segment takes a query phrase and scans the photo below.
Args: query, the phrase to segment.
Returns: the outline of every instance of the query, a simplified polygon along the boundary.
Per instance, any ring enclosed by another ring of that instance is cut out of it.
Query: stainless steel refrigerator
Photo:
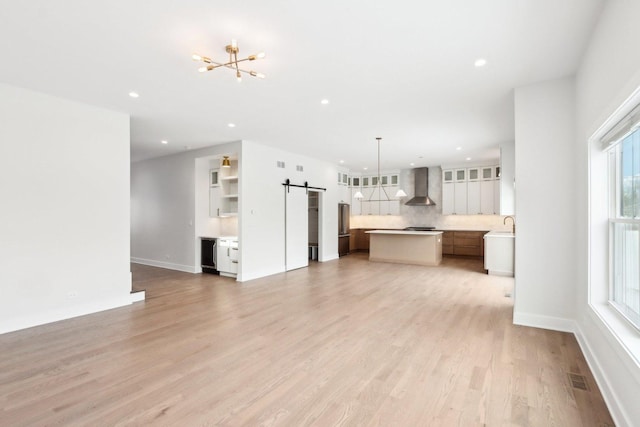
[[[338,207],[339,209],[339,219],[338,235],[339,241],[339,256],[347,255],[350,250],[350,227],[349,223],[350,219],[350,205],[343,203],[339,203]]]

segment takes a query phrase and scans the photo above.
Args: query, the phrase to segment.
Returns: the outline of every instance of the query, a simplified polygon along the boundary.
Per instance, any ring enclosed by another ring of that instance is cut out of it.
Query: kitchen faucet
[[[506,225],[506,221],[509,217],[511,219],[513,223],[512,226],[512,233],[515,234],[515,221],[514,217],[510,216],[506,216],[503,221],[503,224]]]

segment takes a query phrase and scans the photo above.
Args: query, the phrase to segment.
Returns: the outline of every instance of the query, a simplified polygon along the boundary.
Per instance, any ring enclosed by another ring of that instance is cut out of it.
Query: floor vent
[[[587,381],[585,377],[585,376],[573,373],[569,373],[566,375],[568,375],[570,382],[573,388],[576,389],[587,391],[589,390],[587,385]]]

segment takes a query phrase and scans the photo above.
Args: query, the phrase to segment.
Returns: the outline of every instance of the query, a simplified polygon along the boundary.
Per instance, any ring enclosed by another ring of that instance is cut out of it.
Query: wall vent
[[[303,170],[303,166],[301,165],[297,165],[296,167],[296,171],[302,172]]]
[[[284,170],[285,166],[285,162],[283,161],[277,161],[277,167],[279,168],[283,168]]]

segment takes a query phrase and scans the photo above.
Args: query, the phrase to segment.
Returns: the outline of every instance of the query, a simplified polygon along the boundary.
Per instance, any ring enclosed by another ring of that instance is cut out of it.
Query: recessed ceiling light
[[[412,162],[411,164],[410,162],[410,166],[414,166],[416,164]]]
[[[486,65],[487,64],[487,60],[483,58],[479,58],[474,62],[474,66],[477,67],[482,67]]]
[[[230,123],[229,122],[228,127],[233,128],[236,126],[234,123]]]
[[[340,160],[339,163],[343,164],[344,162],[344,160]]]
[[[167,143],[168,145],[168,141],[166,140],[162,140],[161,143],[166,145]]]
[[[140,95],[136,92],[129,92],[129,96],[133,98],[138,98],[139,96]]]
[[[473,159],[471,157],[467,157],[466,160],[469,161]]]
[[[462,147],[457,147],[456,150],[458,151],[462,150]]]
[[[369,168],[367,167],[363,167],[363,170],[367,170]]]
[[[323,99],[319,102],[321,102],[321,104],[325,105],[329,104],[329,100],[327,99]]]

